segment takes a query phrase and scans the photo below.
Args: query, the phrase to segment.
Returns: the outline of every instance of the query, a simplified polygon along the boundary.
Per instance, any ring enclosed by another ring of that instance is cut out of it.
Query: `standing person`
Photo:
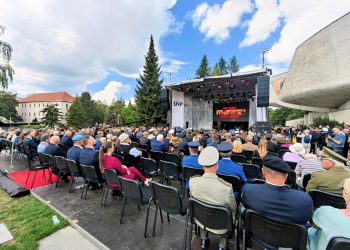
[[[334,137],[329,136],[327,137],[328,139],[329,145],[332,149],[335,152],[341,155],[343,155],[343,149],[346,141],[346,137],[344,133],[342,131],[341,132],[339,127],[334,127],[336,128],[333,128]]]
[[[306,152],[306,153],[310,153],[312,139],[312,135],[310,134],[310,130],[306,129],[302,132],[299,132],[297,136],[302,141],[300,141],[304,148]]]
[[[349,146],[350,141],[349,128],[344,128],[343,130],[343,134],[344,132],[346,139],[345,137],[345,141],[343,151],[343,156],[346,158],[348,158]]]
[[[205,173],[199,177],[194,177],[190,179],[190,193],[191,197],[210,204],[218,206],[223,206],[227,207],[231,210],[233,214],[233,219],[236,212],[237,206],[233,194],[233,190],[231,184],[219,178],[216,174],[218,167],[219,154],[217,148],[209,146],[203,149],[198,159],[200,165],[202,165]],[[201,229],[200,231],[201,237],[201,247],[206,248],[209,244],[208,231],[218,234],[225,234],[228,230],[213,230],[209,228],[204,228],[202,224],[196,222]],[[220,242],[219,249],[228,249],[229,238],[222,236]]]

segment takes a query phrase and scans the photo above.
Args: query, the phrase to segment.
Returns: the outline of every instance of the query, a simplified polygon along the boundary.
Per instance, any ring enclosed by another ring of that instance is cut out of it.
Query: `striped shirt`
[[[316,160],[304,160],[299,162],[294,170],[297,176],[301,176],[301,184],[303,180],[303,179],[306,174],[310,174],[317,171],[322,171],[324,170],[320,162]]]

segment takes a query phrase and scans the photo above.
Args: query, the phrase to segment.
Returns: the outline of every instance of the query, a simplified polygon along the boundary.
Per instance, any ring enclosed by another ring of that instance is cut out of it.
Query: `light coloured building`
[[[64,123],[68,108],[70,107],[75,98],[66,92],[51,92],[49,93],[38,93],[30,95],[25,98],[18,98],[19,104],[17,108],[18,115],[22,118],[23,122],[30,123],[36,118],[39,122],[43,118],[43,114],[42,110],[49,105],[52,104],[56,105],[59,110],[60,110],[62,114],[62,118],[61,122]]]

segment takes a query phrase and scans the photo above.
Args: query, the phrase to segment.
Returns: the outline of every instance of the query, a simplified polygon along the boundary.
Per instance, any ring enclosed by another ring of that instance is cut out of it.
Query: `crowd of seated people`
[[[265,216],[291,223],[299,224],[309,228],[310,237],[309,244],[310,249],[325,249],[329,240],[329,235],[337,235],[349,237],[350,225],[346,223],[349,218],[349,187],[350,173],[349,169],[342,160],[325,157],[321,159],[320,150],[327,145],[338,154],[345,155],[344,151],[345,145],[349,143],[349,134],[338,129],[327,129],[327,135],[321,135],[322,129],[318,130],[300,129],[300,131],[284,128],[279,131],[263,134],[257,134],[254,130],[234,132],[201,129],[197,130],[162,127],[147,128],[143,127],[101,127],[95,128],[75,130],[71,129],[53,130],[46,129],[34,130],[16,130],[0,131],[2,138],[11,140],[19,144],[27,145],[30,150],[32,161],[40,153],[62,156],[75,161],[79,164],[94,166],[101,184],[103,180],[103,173],[105,169],[115,169],[119,175],[128,179],[137,180],[148,186],[155,179],[147,178],[138,166],[122,163],[118,155],[133,157],[137,163],[143,155],[141,150],[166,152],[176,154],[180,160],[180,167],[203,169],[205,175],[185,180],[185,187],[192,197],[211,204],[228,206],[236,216],[238,207],[237,193],[232,188],[231,184],[219,178],[217,174],[236,176],[240,179],[242,187],[242,205]],[[247,178],[241,164],[232,160],[231,155],[236,154],[244,155],[244,151],[251,151],[254,157],[261,159],[262,163],[261,171],[263,184],[247,183]],[[343,210],[327,207],[321,207],[313,214],[313,205],[311,197],[306,193],[313,189],[338,194],[342,194],[347,204],[347,209]],[[293,170],[301,184],[304,177],[311,174],[311,178],[305,187],[306,192],[295,189],[285,184],[288,177]],[[201,244],[203,248],[209,245],[208,232],[221,233],[199,225],[201,229]],[[223,237],[220,242],[221,249],[226,249],[228,245],[228,239]],[[91,189],[98,189],[102,186],[96,185]],[[295,163],[295,169],[291,167],[290,163]],[[323,218],[330,218],[334,216],[334,220]]]

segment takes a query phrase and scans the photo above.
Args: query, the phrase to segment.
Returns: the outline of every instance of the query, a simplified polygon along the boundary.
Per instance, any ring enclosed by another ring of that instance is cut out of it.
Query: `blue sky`
[[[0,39],[10,43],[13,48],[13,57],[11,63],[16,72],[14,80],[9,86],[9,90],[23,97],[33,93],[55,91],[66,91],[76,96],[87,89],[95,99],[110,103],[114,98],[133,99],[136,79],[142,68],[149,43],[150,34],[154,35],[156,46],[163,72],[171,71],[173,82],[195,77],[195,72],[203,55],[207,56],[212,67],[221,55],[228,59],[235,54],[243,72],[254,69],[261,66],[261,50],[269,47],[268,66],[273,69],[274,74],[287,71],[295,49],[301,43],[328,24],[350,11],[350,0],[338,0],[335,5],[333,0],[192,0],[152,0],[142,1],[106,0],[102,2],[94,0],[53,0],[49,1],[39,0],[24,1],[20,0],[1,0],[0,5],[0,25],[7,27]],[[164,82],[169,83],[169,77],[163,73]]]

